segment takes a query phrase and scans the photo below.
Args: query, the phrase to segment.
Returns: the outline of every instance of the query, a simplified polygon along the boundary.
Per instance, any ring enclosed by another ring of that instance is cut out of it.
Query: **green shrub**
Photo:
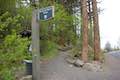
[[[7,35],[11,34],[13,29],[16,30],[17,34],[18,33],[22,30],[23,26],[21,26],[21,23],[24,18],[23,16],[19,15],[19,14],[13,17],[14,16],[10,16],[12,15],[8,12],[5,13],[0,16],[0,40],[5,38]]]
[[[2,47],[0,51],[0,56],[1,54],[0,59],[0,75],[3,79],[4,80],[15,80],[13,79],[14,77],[12,73],[11,73],[13,70],[13,68],[17,68],[22,66],[22,63],[24,59],[27,59],[31,57],[32,56],[28,55],[28,50],[27,52],[28,44],[30,43],[28,39],[26,38],[22,38],[18,35],[17,35],[15,31],[13,31],[12,34],[6,36],[4,41],[2,45]]]
[[[0,79],[3,80],[15,80],[12,70],[11,70],[7,68],[4,69],[3,68],[1,72],[0,70],[0,77],[1,75]]]

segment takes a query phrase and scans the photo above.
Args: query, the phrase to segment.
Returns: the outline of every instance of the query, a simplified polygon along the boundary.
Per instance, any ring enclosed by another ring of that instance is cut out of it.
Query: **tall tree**
[[[87,6],[87,1],[85,0],[81,0],[81,5],[82,9],[81,13],[82,11],[82,60],[85,62],[89,61],[88,60],[88,19]]]
[[[97,1],[95,0],[93,0],[93,4],[92,2],[93,8],[93,19],[94,23],[93,21],[94,27],[94,60],[95,60],[99,61],[100,59],[100,51],[101,53],[100,46],[100,39],[99,26],[98,12],[97,7]]]
[[[89,45],[92,49],[93,45],[93,13],[92,4],[92,0],[88,0],[87,3],[88,1],[88,14],[89,26],[89,32],[88,30],[89,39],[88,42],[89,40]]]

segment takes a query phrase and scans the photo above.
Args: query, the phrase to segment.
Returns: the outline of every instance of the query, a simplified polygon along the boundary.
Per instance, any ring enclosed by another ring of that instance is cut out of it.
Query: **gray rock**
[[[68,57],[67,56],[66,61],[70,64],[74,64],[75,63],[75,59]]]
[[[87,69],[85,70],[96,72],[103,71],[101,65],[99,64],[87,63],[85,63],[83,67],[83,69]]]
[[[84,64],[84,62],[82,60],[78,59],[77,58],[74,64],[74,65],[78,67],[82,67]]]
[[[83,67],[83,69],[85,69],[89,71],[93,70],[92,69],[92,64],[90,63],[85,63]]]
[[[19,80],[32,80],[32,75],[28,75],[23,77]]]
[[[70,64],[69,67],[72,68],[73,66],[74,65]]]

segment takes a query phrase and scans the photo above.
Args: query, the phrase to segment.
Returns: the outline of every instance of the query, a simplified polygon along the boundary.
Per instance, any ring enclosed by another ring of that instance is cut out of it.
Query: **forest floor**
[[[109,54],[105,54],[106,59],[105,57],[104,71],[102,72],[95,72],[84,70],[81,68],[76,67],[69,64],[65,61],[66,55],[67,57],[68,52],[67,51],[65,52],[60,52],[58,56],[55,58],[51,60],[47,61],[45,61],[40,65],[41,69],[41,75],[40,73],[41,79],[39,80],[120,80],[120,59],[116,59],[116,58]]]

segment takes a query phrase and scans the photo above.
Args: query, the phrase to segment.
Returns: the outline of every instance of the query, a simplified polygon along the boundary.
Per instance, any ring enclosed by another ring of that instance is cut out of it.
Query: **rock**
[[[70,64],[69,67],[72,68],[73,66],[74,65]]]
[[[78,67],[82,67],[84,64],[84,62],[82,60],[78,59],[77,58],[74,64],[74,65]]]
[[[92,69],[92,64],[90,63],[85,63],[83,67],[83,69],[85,69],[89,71],[93,70]]]
[[[96,72],[103,71],[101,65],[97,63],[85,63],[83,67],[83,69],[87,69],[85,70]]]
[[[94,65],[98,70],[99,71],[103,71],[102,66],[102,64],[101,63],[97,61],[93,61],[92,64],[94,64]]]
[[[67,56],[66,61],[70,64],[74,64],[75,63],[75,59],[68,57]]]
[[[28,75],[23,77],[19,80],[32,80],[32,75]]]

